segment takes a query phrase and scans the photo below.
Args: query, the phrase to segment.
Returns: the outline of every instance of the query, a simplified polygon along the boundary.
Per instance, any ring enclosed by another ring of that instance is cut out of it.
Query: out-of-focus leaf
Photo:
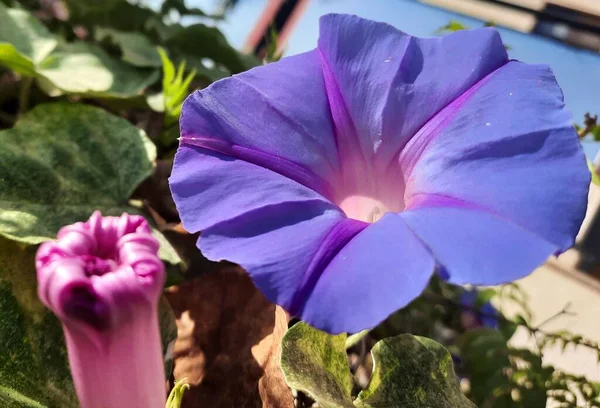
[[[470,395],[475,402],[485,402],[491,395],[497,395],[510,389],[510,381],[504,373],[507,368],[511,367],[507,342],[505,335],[500,331],[488,328],[478,328],[465,333],[459,340],[462,364],[470,375],[470,382],[471,386]],[[499,397],[493,406],[501,407],[500,403],[505,400]],[[509,394],[507,401],[512,401]]]
[[[170,25],[164,23],[160,15],[150,8],[144,5],[145,2],[138,1],[134,2],[126,0],[101,0],[96,3],[101,5],[106,4],[102,7],[80,7],[94,1],[86,0],[65,0],[71,13],[70,20],[71,25],[79,25],[91,29],[95,29],[99,27],[110,28],[120,31],[147,34],[153,42],[157,43],[167,35],[171,30]]]
[[[38,71],[47,81],[40,81],[40,86],[46,90],[50,95],[55,96],[66,93],[71,93],[87,96],[124,98],[133,97],[142,93],[144,89],[158,80],[159,74],[158,70],[137,69],[122,61],[117,60],[111,57],[100,48],[94,45],[85,43],[74,43],[60,46],[41,63]]]
[[[25,10],[19,9],[9,9],[0,2],[0,64],[7,66],[10,69],[21,74],[31,76],[35,76],[35,66],[39,63],[53,51],[57,44],[56,38],[38,20]]]
[[[38,243],[46,239],[54,237],[60,226],[87,219],[95,209],[100,209],[104,215],[116,215],[133,210],[127,204],[132,192],[142,181],[152,173],[156,152],[154,146],[141,131],[123,119],[112,115],[101,109],[88,106],[57,103],[38,106],[22,118],[14,128],[0,132],[0,231],[0,235],[30,243]]]
[[[596,125],[590,131],[595,141],[600,141],[600,126]]]
[[[231,72],[225,68],[222,64],[216,64],[212,61],[208,60],[188,54],[183,54],[176,57],[175,61],[181,62],[185,61],[188,67],[196,72],[196,77],[204,80],[209,84],[220,79],[230,76]]]
[[[161,67],[161,59],[157,50],[146,36],[142,34],[133,32],[124,32],[112,29],[102,28],[97,28],[95,36],[98,41],[102,41],[108,39],[114,42],[121,49],[122,55],[122,59],[132,65],[139,67]]]
[[[203,24],[195,24],[183,28],[174,34],[166,43],[168,49],[173,49],[181,53],[199,58],[209,58],[217,64],[221,64],[233,73],[238,73],[258,65],[260,62],[255,58],[241,54],[228,43],[224,35],[215,27],[210,27]]]
[[[284,372],[285,378],[289,386],[307,393],[323,408],[348,407],[353,407],[351,396],[352,381],[346,354],[346,335],[342,334],[334,336],[313,328],[301,321],[288,330],[283,340],[282,347],[281,368]]]
[[[164,112],[165,105],[163,92],[157,92],[159,93],[150,94],[146,96],[145,101],[148,106],[151,109],[156,112]]]
[[[2,344],[0,351],[0,408],[74,408],[79,406],[73,387],[61,325],[57,318],[42,305],[37,296],[37,286],[34,260],[36,247],[28,246],[0,237],[0,317],[0,337]],[[177,334],[174,316],[167,301],[162,299],[159,306],[159,317],[167,377],[170,376],[172,364],[172,346]]]
[[[489,303],[491,300],[497,296],[497,292],[495,289],[491,288],[488,288],[484,289],[478,289],[476,293],[477,293],[476,298],[474,304],[474,306],[478,308],[482,308],[485,304]]]
[[[447,24],[439,28],[434,32],[437,34],[445,34],[468,29],[468,27],[457,21],[453,20],[452,20]]]
[[[92,1],[88,0],[65,0],[65,1],[71,12],[85,14],[93,12],[108,12],[119,4],[120,0],[96,0]]]
[[[164,0],[161,6],[161,14],[166,15],[173,10],[177,11],[180,16],[188,16],[205,17],[213,19],[222,19],[224,15],[212,15],[206,14],[203,10],[194,7],[192,8],[187,7],[184,0]]]
[[[374,361],[374,370],[369,385],[359,395],[355,403],[357,407],[450,408],[477,408],[461,391],[458,379],[454,371],[451,355],[443,346],[431,339],[404,334],[399,336],[385,339],[377,343],[372,350],[372,354]]]

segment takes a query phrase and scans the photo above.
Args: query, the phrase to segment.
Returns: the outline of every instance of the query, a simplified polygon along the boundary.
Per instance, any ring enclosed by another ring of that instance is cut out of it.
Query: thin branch
[[[576,315],[576,313],[569,311],[571,304],[569,301],[559,312],[546,319],[536,326],[532,326],[528,323],[523,324],[517,323],[501,314],[492,314],[483,312],[477,307],[460,303],[442,296],[431,294],[423,294],[424,299],[429,299],[437,303],[444,303],[461,309],[470,311],[482,318],[492,318],[504,323],[511,324],[524,327],[533,334],[537,344],[536,334],[541,334],[548,337],[557,338],[559,337],[564,338],[564,336],[543,330],[541,327],[551,321],[563,315]],[[599,351],[598,345],[597,345],[590,341],[581,338],[576,344],[592,349],[597,352]]]
[[[564,315],[574,316],[577,314],[569,310],[571,306],[571,302],[568,302],[560,311],[549,317],[537,325],[536,325],[535,329],[539,330],[543,326],[555,319],[560,317]]]

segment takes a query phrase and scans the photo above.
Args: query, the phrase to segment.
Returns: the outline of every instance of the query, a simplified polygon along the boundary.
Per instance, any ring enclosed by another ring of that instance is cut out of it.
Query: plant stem
[[[20,88],[19,97],[19,101],[18,116],[22,116],[28,109],[31,90],[33,82],[33,77],[22,77]]]

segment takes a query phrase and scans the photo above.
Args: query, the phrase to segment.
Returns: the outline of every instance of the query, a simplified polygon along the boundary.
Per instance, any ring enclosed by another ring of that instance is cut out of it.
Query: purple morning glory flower
[[[181,120],[181,140],[170,183],[185,228],[190,232],[203,231],[198,246],[209,259],[234,261],[244,267],[268,299],[316,327],[334,333],[370,328],[420,294],[436,268],[449,283],[496,284],[511,281],[526,275],[552,255],[570,248],[584,215],[590,175],[560,89],[548,67],[509,60],[496,29],[490,28],[459,32],[440,38],[414,38],[388,25],[346,15],[326,15],[321,19],[318,48],[220,81],[190,96],[184,104]]]
[[[46,242],[40,246],[36,256],[39,297],[61,320],[65,336],[72,375],[82,408],[130,407],[135,408],[163,408],[165,403],[165,382],[157,307],[165,278],[164,265],[157,255],[159,245],[144,218],[136,215],[124,214],[120,217],[103,217],[96,211],[88,221],[64,227],[58,232],[57,241]]]

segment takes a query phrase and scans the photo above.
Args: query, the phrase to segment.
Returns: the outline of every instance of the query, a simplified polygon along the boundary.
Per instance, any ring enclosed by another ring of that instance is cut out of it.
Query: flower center
[[[391,208],[383,202],[375,198],[358,195],[354,195],[344,198],[339,204],[339,206],[349,218],[369,223],[374,223],[380,219],[388,212],[394,212],[401,211],[401,208]]]
[[[82,257],[84,264],[84,271],[88,277],[93,276],[101,276],[115,269],[116,265],[115,261],[109,259],[105,259],[92,255],[87,255]]]

